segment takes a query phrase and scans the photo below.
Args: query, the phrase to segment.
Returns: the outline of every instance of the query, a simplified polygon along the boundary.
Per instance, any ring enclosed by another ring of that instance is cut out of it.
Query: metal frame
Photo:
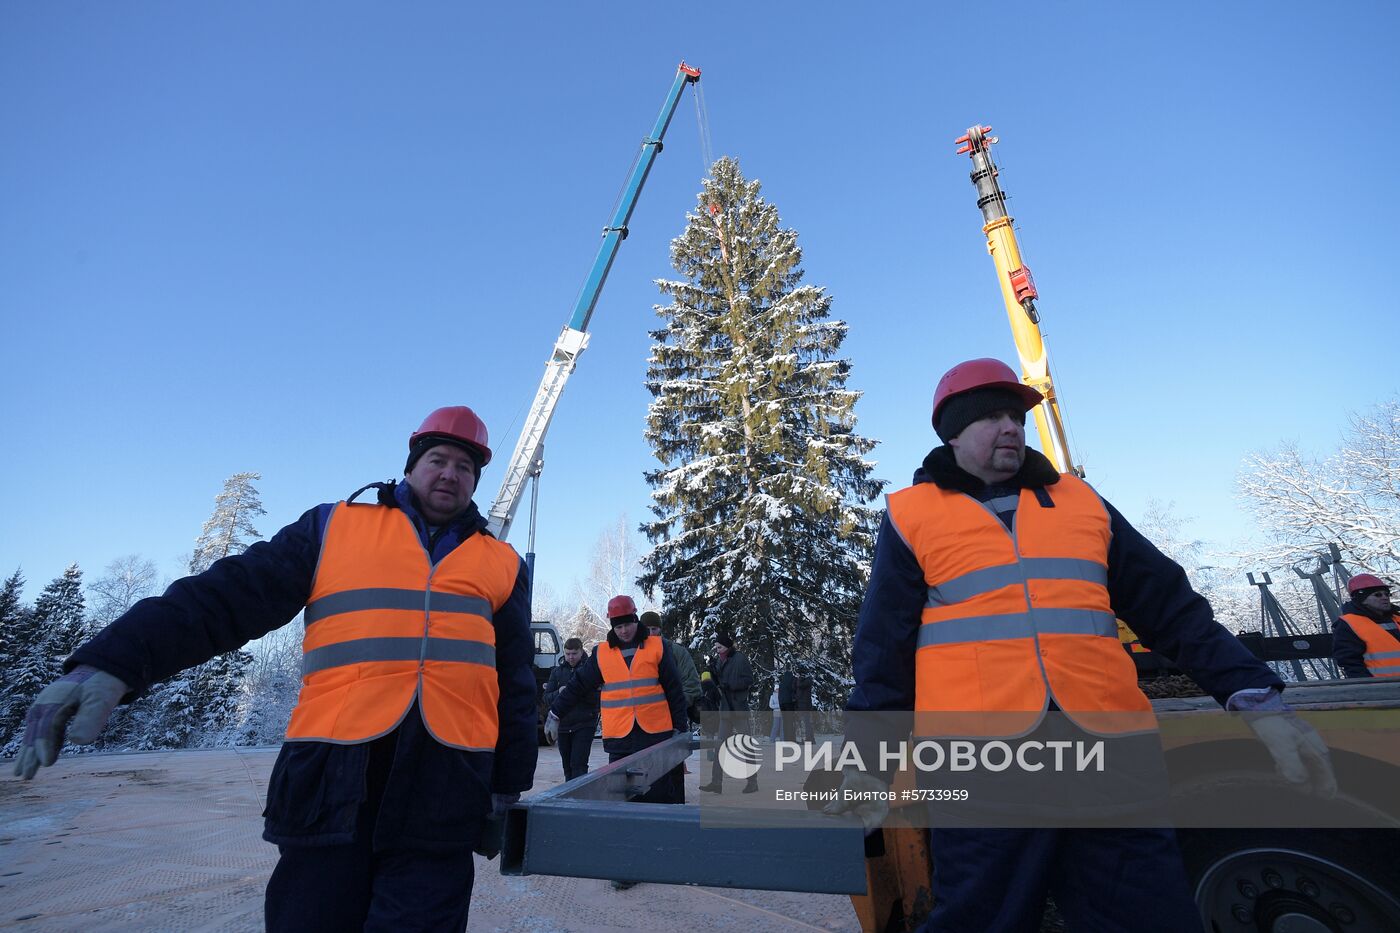
[[[501,865],[502,875],[540,874],[672,884],[836,894],[866,894],[865,838],[859,820],[806,811],[764,814],[765,823],[781,822],[786,825],[734,829],[703,825],[709,822],[734,824],[752,811],[726,810],[718,803],[701,805],[671,805],[633,802],[664,774],[683,763],[696,748],[713,746],[684,733],[521,802],[507,811]]]

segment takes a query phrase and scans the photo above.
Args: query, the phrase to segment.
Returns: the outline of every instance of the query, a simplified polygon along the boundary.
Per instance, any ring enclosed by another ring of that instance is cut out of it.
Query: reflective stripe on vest
[[[1079,478],[1067,475],[1045,490],[1054,506],[1043,507],[1032,490],[1021,491],[1011,532],[986,506],[969,496],[925,482],[888,496],[889,520],[921,564],[927,588],[915,658],[918,728],[920,735],[967,734],[970,729],[991,729],[986,734],[1006,734],[1033,729],[1052,700],[1079,724],[1095,732],[1118,733],[1155,729],[1150,703],[1138,687],[1134,664],[1121,645],[1107,590],[1107,554],[1111,535],[1107,511],[1095,492]]]
[[[1361,614],[1349,613],[1341,617],[1365,644],[1364,663],[1374,677],[1400,677],[1400,638],[1384,626]],[[1392,614],[1392,624],[1400,622],[1400,614]]]
[[[438,742],[453,747],[471,750],[494,750],[498,733],[494,614],[511,596],[520,562],[512,548],[483,534],[472,535],[434,566],[407,516],[401,510],[382,506],[338,503],[327,522],[313,588],[305,613],[302,689],[287,730],[288,740],[315,740],[354,745],[391,732],[417,700],[425,725]]]
[[[604,643],[596,651],[599,668],[604,680],[600,693],[600,703],[603,738],[623,738],[631,732],[634,724],[639,724],[644,731],[652,734],[672,731],[670,708],[659,680],[659,668],[663,651],[662,638],[648,637],[639,647],[625,651]],[[630,653],[630,668],[627,657]]]

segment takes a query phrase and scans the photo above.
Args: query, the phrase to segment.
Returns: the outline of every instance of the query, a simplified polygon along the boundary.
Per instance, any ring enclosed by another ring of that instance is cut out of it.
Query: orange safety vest
[[[626,651],[605,643],[600,645],[596,651],[599,669],[605,682],[601,688],[600,703],[603,734],[604,739],[627,737],[636,722],[647,733],[671,732],[673,725],[669,705],[659,679],[659,670],[663,649],[662,638],[648,637],[640,646]],[[632,655],[629,668],[627,654]]]
[[[1362,614],[1349,613],[1341,616],[1365,644],[1364,662],[1373,677],[1400,677],[1400,637],[1394,629],[1400,624],[1400,614],[1393,614],[1389,626],[1378,623]]]
[[[1045,492],[1053,495],[1053,508],[1042,507],[1034,490],[1021,490],[1011,532],[990,507],[967,495],[924,482],[888,496],[889,519],[915,556],[924,572],[927,588],[916,652],[916,734],[1013,735],[1029,731],[1041,721],[1051,699],[1081,727],[1100,733],[1124,733],[1155,729],[1150,703],[1138,686],[1134,664],[1122,648],[1107,588],[1107,555],[1111,537],[1109,515],[1092,487],[1068,473]]]
[[[498,735],[494,613],[508,601],[515,584],[520,560],[512,547],[481,533],[470,536],[434,566],[408,516],[392,507],[340,502],[334,507],[325,530],[313,587],[305,611],[302,688],[287,729],[287,739],[352,744],[365,742],[393,731],[417,700],[428,731],[443,745],[469,750],[494,750]]]

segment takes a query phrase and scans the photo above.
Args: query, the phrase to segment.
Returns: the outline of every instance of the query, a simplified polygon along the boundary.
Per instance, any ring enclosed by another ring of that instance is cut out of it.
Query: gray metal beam
[[[700,744],[683,734],[518,804],[507,813],[501,867],[504,875],[540,874],[675,884],[839,894],[866,894],[864,834],[857,819],[805,811],[764,813],[765,828],[729,828],[753,816],[751,811],[727,810],[718,804],[672,805],[630,802],[663,774],[679,764]]]

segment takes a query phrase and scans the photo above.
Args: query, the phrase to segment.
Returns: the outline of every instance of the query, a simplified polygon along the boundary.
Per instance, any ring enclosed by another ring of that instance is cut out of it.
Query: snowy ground
[[[72,756],[27,783],[12,777],[10,762],[0,763],[0,930],[65,932],[80,928],[108,931],[261,931],[263,888],[276,857],[275,849],[260,840],[260,811],[276,749],[221,749]],[[859,930],[849,899],[839,896],[668,886],[659,898],[655,885],[615,893],[606,881],[547,877],[501,877],[495,864],[479,859],[470,923],[472,931],[544,932],[570,930],[699,930],[743,933]],[[563,780],[558,753],[542,748],[535,790],[547,789]],[[687,797],[695,800],[701,768],[692,758]],[[607,762],[598,744],[594,744],[593,765]]]

